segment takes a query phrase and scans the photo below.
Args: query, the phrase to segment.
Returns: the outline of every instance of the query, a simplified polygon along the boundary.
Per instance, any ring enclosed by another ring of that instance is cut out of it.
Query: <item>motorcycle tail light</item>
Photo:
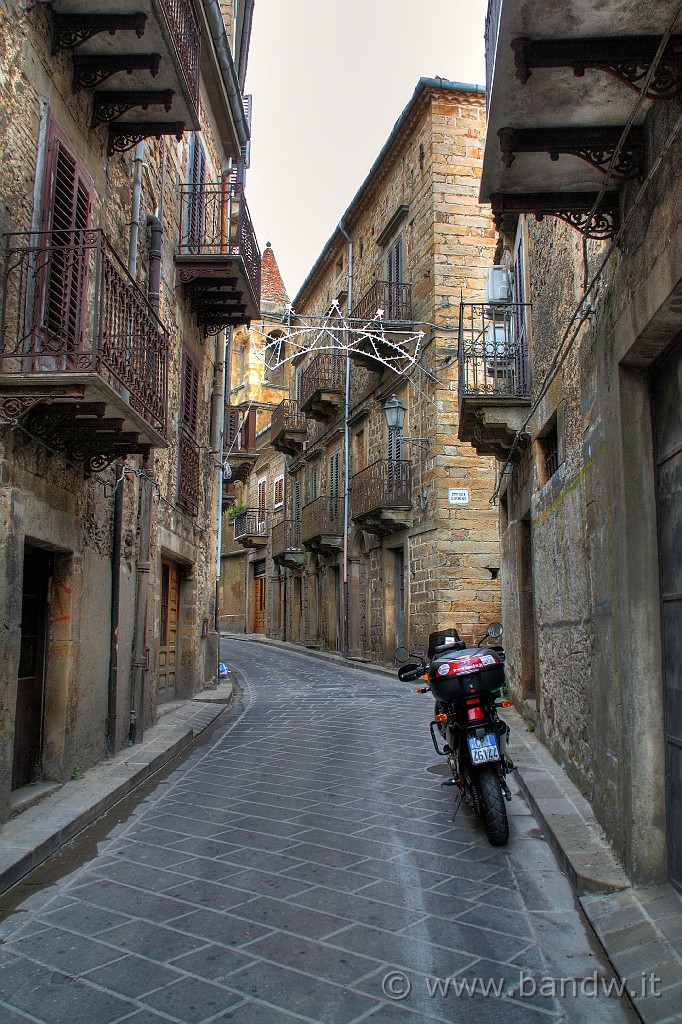
[[[480,721],[484,719],[484,713],[480,705],[476,705],[467,709],[467,717],[470,722]]]
[[[489,666],[499,664],[499,660],[494,654],[466,655],[440,664],[436,673],[439,676],[450,676],[474,672],[489,667]]]

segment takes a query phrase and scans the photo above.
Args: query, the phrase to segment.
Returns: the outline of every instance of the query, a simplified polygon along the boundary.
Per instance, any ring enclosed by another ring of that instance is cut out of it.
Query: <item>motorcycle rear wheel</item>
[[[481,802],[482,816],[487,836],[491,845],[496,846],[506,845],[509,835],[509,829],[505,804],[500,784],[498,770],[495,765],[488,764],[477,769],[475,774]]]

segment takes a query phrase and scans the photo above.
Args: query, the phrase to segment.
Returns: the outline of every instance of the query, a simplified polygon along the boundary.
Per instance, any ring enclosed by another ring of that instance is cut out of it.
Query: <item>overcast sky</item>
[[[270,240],[289,294],[293,298],[364,178],[413,92],[420,77],[441,77],[474,84],[484,84],[484,23],[487,0],[271,0],[256,0],[246,87],[253,96],[251,167],[247,175],[247,197],[261,251]]]

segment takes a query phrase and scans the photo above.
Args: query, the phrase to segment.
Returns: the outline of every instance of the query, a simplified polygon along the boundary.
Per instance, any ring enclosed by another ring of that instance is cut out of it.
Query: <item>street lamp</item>
[[[383,406],[383,410],[387,426],[389,431],[402,431],[404,425],[406,409],[399,399],[393,394],[390,400],[386,401]],[[416,443],[428,450],[431,441],[427,438],[405,437],[400,435],[399,439],[400,443]]]

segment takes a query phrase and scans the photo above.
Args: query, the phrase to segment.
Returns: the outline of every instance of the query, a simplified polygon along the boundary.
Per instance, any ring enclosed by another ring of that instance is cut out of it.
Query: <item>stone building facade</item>
[[[540,734],[586,795],[632,878],[641,882],[670,880],[682,889],[682,701],[679,660],[682,625],[682,347],[682,232],[679,213],[682,159],[679,135],[679,67],[664,48],[652,68],[663,33],[681,31],[673,22],[675,4],[664,2],[644,12],[637,4],[605,3],[599,10],[574,0],[541,12],[535,4],[504,1],[490,4],[488,26],[489,126],[480,196],[491,202],[501,234],[496,262],[510,271],[515,303],[527,301],[524,333],[512,340],[526,350],[516,364],[528,370],[492,396],[463,389],[460,436],[498,457],[503,621],[507,637],[508,673],[514,697],[535,716]],[[633,65],[620,59],[626,50],[637,57],[642,79],[632,81]],[[621,157],[607,180],[608,162],[619,140]],[[654,84],[644,96],[638,91],[649,70]],[[621,40],[611,38],[617,18]]]
[[[457,329],[460,297],[481,297],[496,243],[491,216],[477,202],[486,111],[481,88],[439,80],[422,79],[367,177],[294,300],[283,356],[291,362],[289,393],[272,417],[268,444],[284,458],[284,506],[272,520],[266,567],[271,587],[264,632],[309,646],[341,651],[355,658],[393,664],[396,645],[425,650],[430,631],[455,624],[467,640],[479,640],[489,622],[499,617],[499,549],[495,514],[489,500],[495,486],[494,463],[457,440]],[[394,394],[406,412],[402,431],[388,432],[383,407]],[[324,326],[322,348],[300,350],[301,329]],[[346,399],[346,349],[333,347],[350,325],[349,403]],[[378,316],[386,343],[372,344]],[[455,490],[463,504],[451,504]],[[389,366],[375,356],[389,356]],[[252,489],[251,508],[258,501]]]
[[[262,255],[260,319],[235,331],[233,336],[229,399],[226,415],[233,425],[226,429],[225,458],[230,467],[230,476],[225,485],[222,531],[220,592],[220,625],[222,631],[264,633],[268,624],[269,635],[281,636],[283,632],[281,590],[283,582],[279,566],[272,561],[272,524],[281,518],[284,506],[286,470],[284,456],[270,446],[270,426],[273,413],[288,394],[290,366],[284,351],[285,328],[283,324],[289,302],[272,247],[269,242]]]
[[[243,95],[252,3],[140,3],[134,16],[103,0],[95,11],[56,0],[49,3],[1,6],[0,173],[3,290],[0,326],[0,732],[0,819],[7,818],[13,793],[39,780],[60,782],[142,736],[163,701],[189,696],[217,679],[216,550],[226,331],[258,311],[259,257],[242,188],[249,129]]]

